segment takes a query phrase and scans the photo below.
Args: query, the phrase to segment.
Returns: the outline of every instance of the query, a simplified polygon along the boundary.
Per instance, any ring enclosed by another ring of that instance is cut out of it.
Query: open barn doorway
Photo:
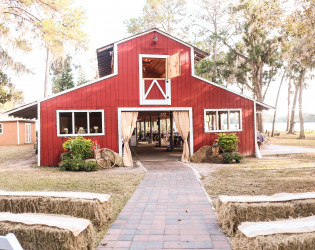
[[[127,111],[137,111],[138,115],[135,129],[129,141],[133,160],[148,161],[158,161],[165,160],[176,161],[181,160],[184,142],[176,126],[173,115],[174,110],[167,108],[163,109],[159,108],[144,108],[144,110],[127,108]],[[191,128],[188,138],[189,150],[192,154],[193,145],[192,136],[193,132]],[[177,111],[186,111],[191,118],[191,108],[183,108]],[[123,143],[120,139],[119,153],[122,153]],[[122,112],[124,112],[124,108],[120,109],[118,114],[120,118]],[[119,128],[121,122],[119,118]],[[188,122],[192,124],[192,119]]]
[[[182,138],[177,130],[173,117],[173,111],[166,112],[152,111],[139,111],[138,116],[137,125],[131,139],[131,146],[134,148],[135,158],[137,155],[140,160],[180,160],[183,149],[183,142]]]

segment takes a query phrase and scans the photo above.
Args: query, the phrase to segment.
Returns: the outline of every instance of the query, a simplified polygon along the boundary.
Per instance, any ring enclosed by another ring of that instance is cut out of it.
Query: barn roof
[[[98,82],[114,76],[119,73],[105,67],[103,74],[105,74],[104,76],[92,81],[61,92],[34,102],[29,103],[14,109],[7,111],[6,114],[16,117],[20,117],[28,119],[38,119],[38,115],[37,112],[39,103],[64,94],[75,90]],[[209,55],[208,53],[189,44],[158,29],[155,28],[150,30],[137,34],[102,47],[97,49],[96,52],[108,51],[112,50],[119,44],[138,37],[147,34],[151,32],[157,32],[170,38],[182,44],[191,48],[195,52],[194,58],[194,62],[199,61]],[[259,111],[271,109],[275,108],[264,103],[259,102],[254,99],[227,88],[223,86],[207,80],[193,74],[192,76],[203,81],[207,83],[223,89],[227,91],[252,101],[256,103],[256,109]],[[104,61],[101,63],[109,63]],[[108,58],[102,59],[109,60]]]
[[[37,108],[38,101],[34,101],[34,102],[29,103],[13,109],[6,112],[4,113],[10,116],[22,118],[29,119],[38,119]]]
[[[152,32],[157,32],[174,40],[186,46],[191,47],[194,49],[195,55],[195,62],[197,62],[210,55],[206,52],[186,42],[171,35],[156,28],[154,28],[149,30],[148,30],[126,38],[119,40],[115,42],[102,47],[97,49],[96,51],[99,52],[104,51],[102,50],[108,49],[114,46],[114,44],[119,44],[136,38]]]
[[[98,69],[99,73],[99,77],[103,77],[112,74],[114,71],[113,67],[115,66],[113,64],[114,60],[114,45],[122,43],[136,38],[153,32],[157,32],[190,48],[193,48],[194,58],[194,63],[196,63],[210,55],[208,53],[196,47],[181,40],[162,31],[156,28],[152,29],[148,30],[126,38],[120,40],[102,47],[97,49],[96,51],[97,55]]]
[[[25,122],[36,122],[36,121],[31,119],[17,118],[10,117],[8,114],[4,113],[1,114],[0,112],[0,123],[3,122],[12,122],[16,121]]]

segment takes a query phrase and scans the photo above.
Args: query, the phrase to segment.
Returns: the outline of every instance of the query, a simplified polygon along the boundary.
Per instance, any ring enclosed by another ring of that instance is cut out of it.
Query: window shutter
[[[170,79],[176,77],[180,75],[180,53],[176,53],[168,57],[166,61],[167,65],[167,79]]]

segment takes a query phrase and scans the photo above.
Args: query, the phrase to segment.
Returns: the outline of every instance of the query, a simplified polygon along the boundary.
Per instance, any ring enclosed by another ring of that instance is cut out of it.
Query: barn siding
[[[242,115],[243,131],[236,134],[240,137],[239,151],[245,155],[254,155],[254,117],[253,102],[249,100],[198,79],[191,76],[190,53],[190,48],[156,32],[153,32],[125,42],[118,45],[118,75],[55,97],[42,102],[40,106],[41,118],[41,165],[58,165],[60,156],[63,151],[62,143],[68,139],[61,137],[57,137],[56,116],[56,110],[79,109],[104,109],[105,123],[105,136],[86,137],[98,142],[103,147],[110,148],[117,152],[118,150],[118,114],[117,109],[120,107],[192,107],[193,114],[194,144],[194,150],[196,151],[204,145],[212,144],[217,137],[216,133],[204,133],[204,109],[242,108]],[[166,54],[170,55],[174,54],[180,50],[181,60],[181,76],[171,79],[171,105],[139,105],[139,54]],[[152,38],[156,35],[159,38],[158,42],[153,42]]]

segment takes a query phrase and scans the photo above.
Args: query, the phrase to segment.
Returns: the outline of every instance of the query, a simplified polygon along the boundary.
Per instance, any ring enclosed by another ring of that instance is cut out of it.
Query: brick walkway
[[[224,234],[220,231],[215,214],[213,212],[205,194],[191,169],[178,162],[142,162],[148,171],[145,177],[114,223],[108,231],[103,241],[107,241],[107,245],[98,247],[98,249],[205,249],[231,249],[227,239]]]

